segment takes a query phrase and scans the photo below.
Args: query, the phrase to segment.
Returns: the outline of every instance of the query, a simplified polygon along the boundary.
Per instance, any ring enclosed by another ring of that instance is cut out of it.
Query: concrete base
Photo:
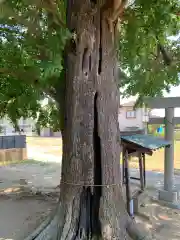
[[[135,214],[137,214],[139,211],[139,207],[140,209],[141,205],[146,205],[146,204],[149,200],[149,196],[146,191],[144,192],[143,192],[133,198],[133,209]]]
[[[152,197],[151,201],[152,199],[152,201],[157,203],[163,206],[164,206],[177,210],[177,209],[180,210],[180,202],[179,201],[175,202],[171,203],[173,202],[162,201],[164,200],[159,200],[158,198],[154,197]]]
[[[169,202],[174,203],[172,202],[177,202],[178,198],[178,192],[173,191],[175,192],[164,191],[166,190],[160,190],[159,193],[159,200],[166,201],[164,202]]]

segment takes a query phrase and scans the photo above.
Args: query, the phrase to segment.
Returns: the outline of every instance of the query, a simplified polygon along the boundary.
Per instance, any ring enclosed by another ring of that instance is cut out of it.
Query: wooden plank
[[[153,98],[149,97],[145,97],[144,99],[144,103],[148,105],[148,107],[153,109],[154,108],[160,109],[163,108],[167,108],[174,107],[172,108],[180,107],[180,97],[166,97],[168,98],[162,97],[157,97]]]
[[[140,181],[140,178],[134,177],[130,177],[130,179]]]
[[[0,162],[4,162],[19,161],[26,160],[27,158],[27,152],[26,148],[13,148],[11,149],[0,149]]]
[[[129,143],[128,141],[122,140],[121,144],[127,149],[129,150],[127,151],[131,150],[141,153],[145,153],[151,156],[152,156],[153,152],[152,150],[142,147],[141,147],[134,143]]]
[[[124,168],[125,172],[126,190],[126,196],[127,200],[126,201],[127,207],[127,211],[130,215],[130,207],[131,195],[129,183],[129,164],[128,153],[126,149],[124,149],[124,155],[123,153],[124,158],[125,170]]]
[[[144,191],[144,181],[143,166],[143,161],[142,154],[140,154],[139,157],[139,166],[140,176],[140,180],[141,190]]]
[[[165,118],[151,117],[153,118],[149,118],[149,120],[148,124],[165,124]],[[175,126],[176,124],[180,124],[180,117],[174,117],[174,122]]]
[[[144,187],[146,187],[146,167],[145,163],[146,165],[145,158],[145,154],[142,154],[143,162],[143,168],[144,182]]]
[[[5,162],[6,160],[6,150],[2,149],[0,149],[0,162]]]

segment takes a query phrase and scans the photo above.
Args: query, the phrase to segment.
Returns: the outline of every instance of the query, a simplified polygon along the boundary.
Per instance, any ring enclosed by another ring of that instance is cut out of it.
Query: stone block
[[[172,202],[177,202],[178,198],[178,192],[174,191],[170,192],[171,191],[159,190],[159,200],[166,201],[164,202],[169,202],[174,203]]]
[[[146,191],[142,192],[138,192],[140,193],[138,194],[134,197],[133,198],[134,210],[134,214],[137,214],[139,211],[140,206],[142,205],[146,205],[146,204],[149,200],[149,196]]]

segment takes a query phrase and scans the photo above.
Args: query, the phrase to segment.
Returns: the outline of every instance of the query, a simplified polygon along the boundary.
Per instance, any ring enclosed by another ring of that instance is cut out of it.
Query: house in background
[[[23,134],[29,136],[38,136],[38,134],[36,128],[36,121],[31,118],[23,119],[25,118],[20,118],[18,122],[18,127],[19,125],[20,132],[15,131],[15,128],[14,128],[12,123],[11,122],[8,118],[5,117],[0,119],[0,135],[16,135]],[[43,137],[61,137],[61,132],[54,132],[49,128],[41,128],[40,131],[39,135]]]
[[[118,119],[119,121],[120,131],[131,131],[142,130],[147,129],[147,124],[150,114],[149,116],[149,112],[150,111],[145,108],[140,108],[134,109],[135,101],[130,101],[120,105]],[[19,127],[22,131],[21,133],[26,135],[29,136],[34,136],[38,135],[35,130],[35,120],[31,119],[32,118],[25,119],[21,118],[18,122]],[[12,124],[7,118],[2,118],[4,119],[0,119],[0,131],[1,129],[0,135],[12,135],[19,134],[19,132],[15,132],[15,130]],[[61,137],[61,132],[54,132],[49,128],[42,128],[40,131],[40,136],[45,137]]]
[[[61,137],[61,132],[60,131],[56,132],[54,132],[49,128],[42,128],[40,132],[40,136],[43,137]]]
[[[21,118],[20,120],[19,118],[18,124],[22,134],[28,135],[31,136],[35,134],[35,122],[34,120],[30,118],[26,119]],[[12,124],[9,119],[4,117],[0,119],[0,131],[1,129],[0,135],[15,135],[20,133],[18,132],[16,132]]]
[[[147,131],[147,124],[149,117],[149,110],[146,108],[140,108],[134,109],[135,103],[137,102],[133,101],[130,101],[120,105],[119,112],[119,116],[118,116],[120,131],[128,131],[143,130]]]

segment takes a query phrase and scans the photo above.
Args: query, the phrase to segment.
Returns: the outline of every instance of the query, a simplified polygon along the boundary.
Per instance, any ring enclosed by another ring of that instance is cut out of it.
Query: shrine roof
[[[132,144],[137,147],[146,149],[150,151],[152,151],[168,146],[172,145],[171,144],[171,142],[158,137],[152,136],[153,135],[138,134],[134,134],[136,135],[131,135],[123,136],[122,135],[121,140],[127,143]]]

